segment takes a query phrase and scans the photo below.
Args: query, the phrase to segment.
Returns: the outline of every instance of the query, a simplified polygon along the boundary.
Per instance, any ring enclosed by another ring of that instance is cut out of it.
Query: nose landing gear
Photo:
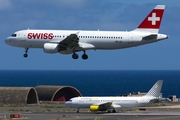
[[[27,52],[28,54],[28,49],[30,48],[25,48],[25,54],[22,56],[25,58],[29,57],[28,56]]]

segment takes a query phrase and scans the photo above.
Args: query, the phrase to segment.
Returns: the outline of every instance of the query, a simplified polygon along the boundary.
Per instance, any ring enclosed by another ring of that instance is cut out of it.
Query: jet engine
[[[98,105],[91,105],[90,107],[90,111],[94,112],[97,111],[106,111],[107,109],[103,107],[101,107]]]
[[[44,49],[43,49],[45,53],[51,53],[49,54],[57,53],[63,51],[67,50],[66,49],[66,47],[63,47],[56,43],[45,43],[44,45]]]

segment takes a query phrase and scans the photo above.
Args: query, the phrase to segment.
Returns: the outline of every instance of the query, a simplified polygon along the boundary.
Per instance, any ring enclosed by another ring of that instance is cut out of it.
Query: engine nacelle
[[[97,105],[91,105],[90,107],[90,111],[99,111],[99,106]]]
[[[47,53],[52,53],[50,54],[54,53],[58,53],[59,51],[59,45],[55,43],[45,43],[44,46],[44,52]]]
[[[102,107],[98,105],[91,105],[90,107],[90,111],[94,112],[99,111],[105,111],[108,110],[104,107]]]

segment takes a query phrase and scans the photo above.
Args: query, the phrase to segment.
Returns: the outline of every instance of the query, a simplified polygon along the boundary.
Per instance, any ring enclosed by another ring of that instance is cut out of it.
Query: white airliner
[[[88,55],[86,54],[86,50],[106,50],[119,49],[137,46],[150,43],[159,41],[160,40],[167,39],[168,37],[167,35],[158,33],[163,14],[165,7],[165,5],[157,5],[149,14],[144,20],[135,30],[129,31],[98,31],[100,30],[95,31],[73,30],[30,30],[30,29],[18,31],[13,34],[5,40],[6,44],[12,46],[25,48],[25,52],[24,57],[28,57],[28,49],[31,48],[43,48],[44,52],[47,53],[54,54],[52,53],[72,54],[72,59],[77,59],[79,55],[75,52],[82,51],[83,51],[82,59],[86,60],[87,58],[88,60]]]
[[[163,81],[162,80],[158,80],[145,96],[139,97],[76,97],[72,98],[68,101],[65,104],[66,107],[74,108],[78,108],[77,113],[79,113],[79,109],[82,108],[88,108],[93,112],[99,111],[103,111],[114,112],[115,114],[117,108],[132,107],[136,107],[143,106],[156,102],[163,100],[167,100],[165,99],[160,98],[160,93],[162,86]]]

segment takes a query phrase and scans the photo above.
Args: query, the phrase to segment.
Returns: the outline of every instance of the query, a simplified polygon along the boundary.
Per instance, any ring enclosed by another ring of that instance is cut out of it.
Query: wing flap
[[[79,43],[79,47],[85,50],[90,49],[95,49],[95,46],[91,44],[87,43],[83,43],[79,42],[78,45]]]
[[[114,108],[121,108],[121,106],[120,105],[112,104],[111,107]]]

